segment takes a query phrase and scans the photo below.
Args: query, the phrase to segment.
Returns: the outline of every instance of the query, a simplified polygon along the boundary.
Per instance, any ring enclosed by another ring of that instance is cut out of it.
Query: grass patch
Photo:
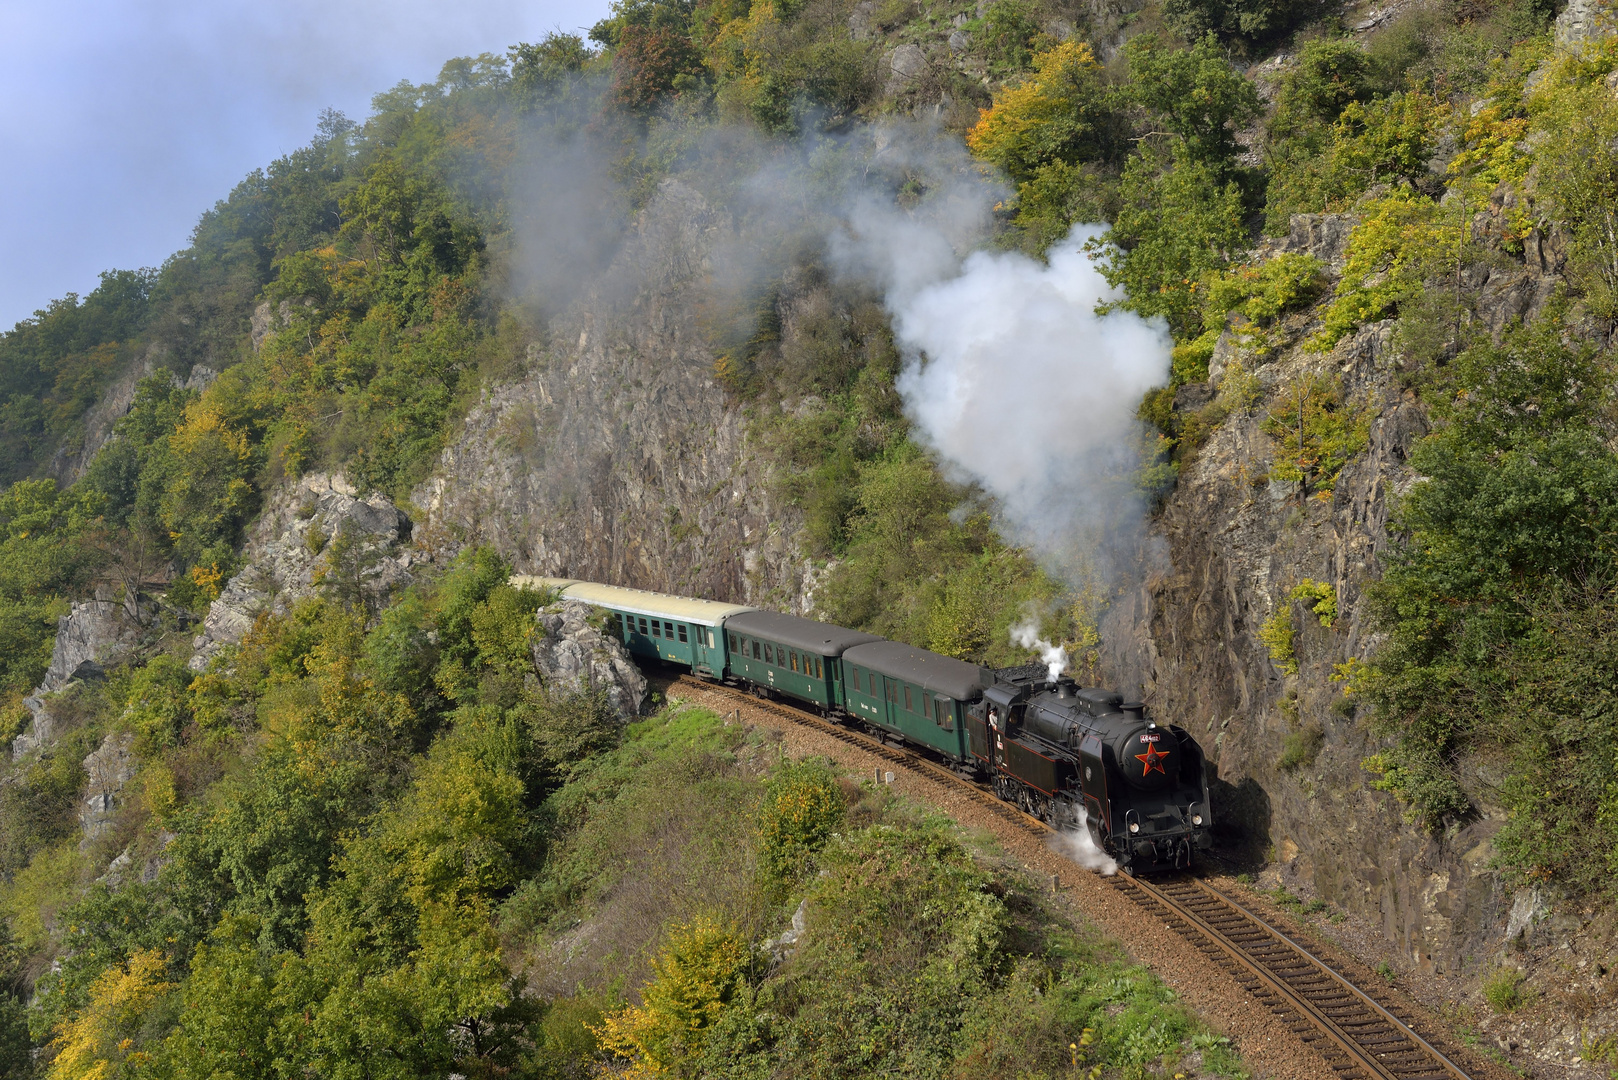
[[[1497,969],[1484,980],[1482,990],[1485,1001],[1497,1013],[1509,1013],[1527,1005],[1532,991],[1527,987],[1525,974],[1515,969],[1503,967]]]

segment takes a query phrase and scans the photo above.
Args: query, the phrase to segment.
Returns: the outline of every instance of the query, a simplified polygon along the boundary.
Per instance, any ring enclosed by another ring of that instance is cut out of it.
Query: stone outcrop
[[[126,732],[108,734],[99,748],[84,759],[83,767],[89,779],[79,817],[83,837],[79,849],[86,850],[112,827],[122,789],[134,776],[133,736]]]
[[[1618,32],[1618,8],[1609,0],[1570,0],[1554,23],[1554,40],[1559,49],[1570,50],[1599,41]]]
[[[674,180],[664,181],[593,294],[551,324],[551,350],[532,349],[526,376],[486,392],[438,463],[435,475],[411,496],[426,513],[420,541],[437,552],[474,542],[491,543],[508,556],[519,573],[577,578],[801,611],[808,572],[794,541],[799,514],[773,497],[747,440],[744,409],[716,383],[714,354],[697,326],[717,244],[733,240],[734,222],[712,209],[700,193]]]
[[[373,492],[363,498],[341,475],[311,474],[271,494],[243,549],[247,566],[229,581],[211,606],[193,645],[192,669],[202,671],[224,645],[237,643],[263,611],[284,614],[296,601],[315,594],[318,575],[331,571],[332,542],[346,533],[357,544],[350,556],[361,578],[361,589],[377,600],[410,582],[414,555],[403,547],[412,534],[411,520],[384,496]]]
[[[606,635],[589,621],[596,609],[580,601],[561,601],[538,612],[536,618],[541,632],[532,643],[532,655],[537,670],[546,686],[572,692],[601,688],[621,716],[632,717],[640,713],[646,701],[648,684],[622,643]]]
[[[73,604],[71,612],[59,619],[50,665],[41,683],[23,702],[33,715],[29,725],[12,743],[11,752],[14,760],[54,741],[56,734],[56,720],[51,711],[49,697],[75,680],[99,679],[105,676],[106,669],[128,661],[137,650],[142,629],[141,615],[147,614],[139,609],[133,615],[128,605],[111,599],[94,599]]]

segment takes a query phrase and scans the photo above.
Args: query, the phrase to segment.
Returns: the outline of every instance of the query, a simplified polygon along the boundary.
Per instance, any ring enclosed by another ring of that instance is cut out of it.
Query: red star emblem
[[[1165,775],[1166,771],[1162,763],[1163,759],[1169,756],[1169,752],[1158,750],[1156,743],[1148,743],[1144,754],[1134,755],[1136,759],[1143,762],[1143,778],[1154,770]]]

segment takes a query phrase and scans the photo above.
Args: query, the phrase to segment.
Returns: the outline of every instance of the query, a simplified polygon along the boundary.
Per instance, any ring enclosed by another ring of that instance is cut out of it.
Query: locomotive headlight
[[[1192,814],[1191,821],[1194,826],[1200,827],[1203,823],[1203,818],[1201,814]]]
[[[1135,822],[1131,822],[1128,826],[1128,830],[1131,834],[1138,833],[1140,828],[1139,824]]]

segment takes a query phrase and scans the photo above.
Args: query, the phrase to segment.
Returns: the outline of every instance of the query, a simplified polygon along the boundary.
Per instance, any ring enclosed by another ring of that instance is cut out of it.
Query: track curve
[[[1212,885],[1188,874],[1150,881],[1119,873],[1108,880],[1181,936],[1230,976],[1299,1038],[1319,1051],[1340,1080],[1472,1080],[1473,1075],[1428,1037],[1421,1034],[1399,1008],[1387,1005],[1342,974],[1304,943]],[[692,698],[722,705],[720,713],[743,704],[841,741],[896,765],[950,785],[978,805],[1026,833],[1043,837],[1055,832],[1050,825],[995,797],[980,785],[913,750],[883,742],[808,711],[737,688],[682,674],[672,681]]]

